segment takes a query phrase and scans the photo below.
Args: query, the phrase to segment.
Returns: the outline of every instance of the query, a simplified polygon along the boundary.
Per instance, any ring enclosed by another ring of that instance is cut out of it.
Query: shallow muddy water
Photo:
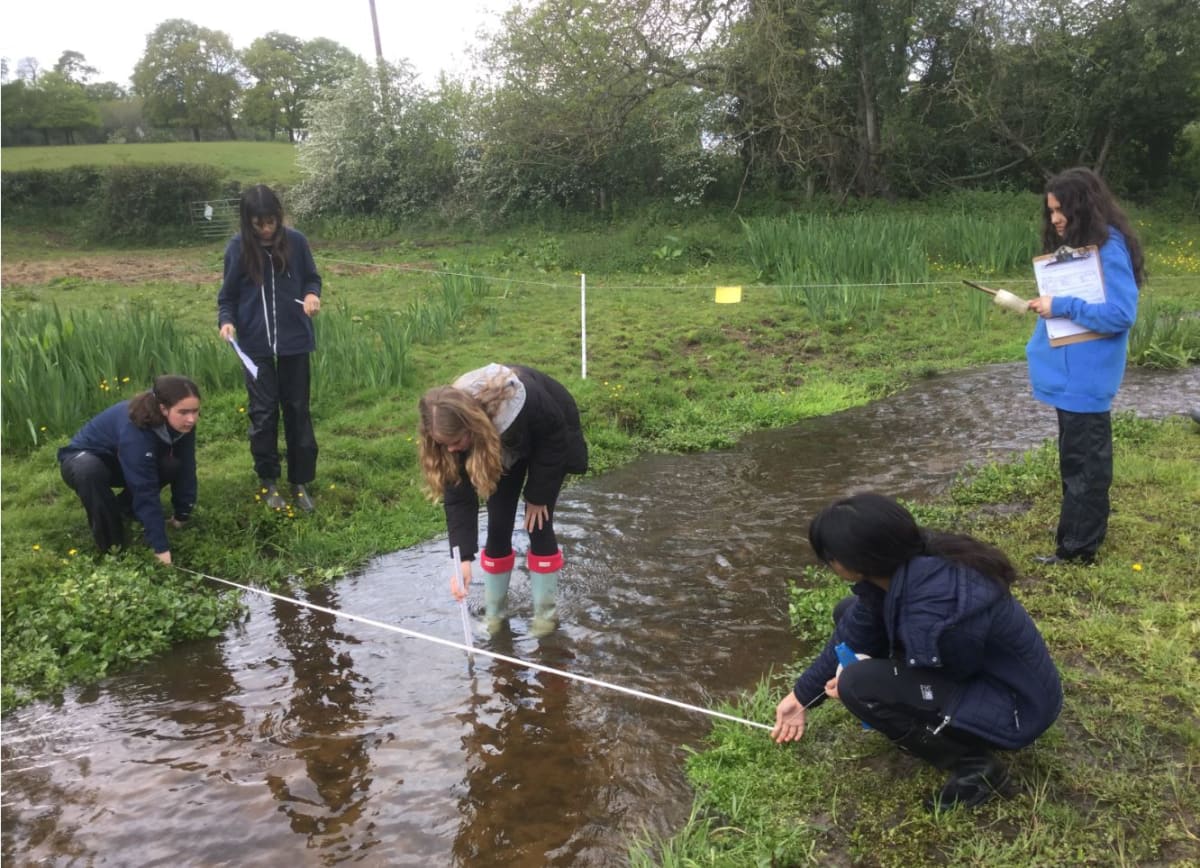
[[[645,830],[667,836],[686,820],[692,800],[682,769],[686,746],[701,746],[710,721],[705,716],[481,657],[471,668],[455,650],[259,596],[248,596],[249,618],[217,640],[194,644],[53,704],[26,707],[4,719],[2,856],[5,865],[487,865],[622,865],[630,838]],[[561,630],[542,642],[528,637],[528,574],[513,575],[512,631],[485,644],[494,651],[701,706],[736,697],[797,655],[787,626],[785,585],[812,559],[803,536],[809,515],[836,496],[868,487],[916,499],[940,492],[963,467],[1035,445],[1055,432],[1054,412],[1030,399],[1023,365],[1003,365],[924,381],[891,399],[782,430],[755,434],[728,451],[682,456],[652,456],[564,491],[557,514],[567,561],[560,588]],[[318,604],[457,642],[463,637],[458,609],[447,592],[445,539],[377,559],[363,573],[301,596]],[[1130,372],[1116,406],[1154,417],[1179,413],[1200,402],[1200,368],[1179,373]]]

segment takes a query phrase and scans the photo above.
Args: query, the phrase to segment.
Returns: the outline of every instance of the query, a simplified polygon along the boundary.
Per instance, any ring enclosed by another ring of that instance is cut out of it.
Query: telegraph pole
[[[383,59],[383,55],[381,45],[381,41],[375,2],[375,0],[369,0],[373,31],[377,63],[382,65]]]
[[[386,113],[389,107],[388,80],[385,63],[383,56],[375,0],[369,0],[373,29],[376,57],[377,72],[380,84],[380,99],[382,107]]]

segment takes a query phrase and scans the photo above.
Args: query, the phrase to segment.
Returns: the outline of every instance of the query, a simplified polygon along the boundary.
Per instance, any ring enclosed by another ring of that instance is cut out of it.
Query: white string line
[[[474,272],[458,272],[419,268],[400,263],[378,263],[320,257],[320,261],[366,268],[395,270],[399,272],[472,278],[489,281],[557,289],[578,290],[578,283],[556,283],[495,276]],[[961,279],[920,281],[867,283],[768,284],[744,284],[747,289],[817,289],[957,286],[963,284]],[[601,281],[591,283],[593,288],[612,290],[651,290],[655,291],[674,290],[709,290],[718,284],[678,284],[666,285],[644,284],[606,284]],[[1035,285],[1033,278],[1008,277],[991,279],[1010,284]],[[1173,280],[1200,280],[1200,275],[1167,275],[1154,278],[1154,282]]]
[[[772,726],[645,692],[486,650],[414,631],[383,622],[280,595],[266,590],[249,586],[181,567],[175,566],[180,571],[245,591],[338,617],[452,648],[472,654],[482,655],[521,667],[551,674],[648,700],[666,704],[682,709],[770,731]]]

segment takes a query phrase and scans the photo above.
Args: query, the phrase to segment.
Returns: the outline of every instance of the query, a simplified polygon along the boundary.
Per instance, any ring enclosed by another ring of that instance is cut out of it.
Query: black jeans
[[[512,538],[520,496],[528,472],[528,460],[521,460],[502,474],[495,491],[487,500],[488,523],[485,550],[488,555],[495,558],[505,557],[512,552]],[[553,526],[553,515],[558,493],[561,489],[562,478],[560,479],[553,498],[546,506],[548,511],[547,518],[540,529],[536,528],[530,531],[530,552],[535,555],[552,555],[558,553],[558,546]]]
[[[132,496],[125,484],[119,465],[115,467],[93,453],[80,451],[65,454],[60,462],[60,473],[65,483],[76,492],[84,507],[95,544],[100,552],[125,546],[127,542],[125,518],[132,515]],[[159,488],[174,482],[179,468],[179,462],[168,454],[158,460]],[[114,488],[121,488],[120,493],[115,493]]]
[[[1106,535],[1110,506],[1109,492],[1113,478],[1113,445],[1110,413],[1076,413],[1057,409],[1059,429],[1058,443],[1063,497],[1056,537],[1056,553],[1060,558],[1090,560],[1094,557]]]
[[[282,410],[286,447],[287,479],[294,484],[308,484],[314,480],[318,451],[310,411],[310,354],[302,354],[255,360],[258,368],[257,379],[245,374],[248,397],[249,441],[256,474],[260,479],[275,480],[281,476],[281,463],[278,445],[279,416]]]
[[[852,714],[892,740],[900,739],[916,727],[938,728],[948,707],[963,686],[936,669],[905,667],[901,662],[890,659],[873,658],[852,664],[844,669],[838,679],[838,695],[843,704]],[[951,724],[942,728],[939,734],[961,745],[973,748],[995,747],[985,739],[956,728]],[[835,606],[835,619],[841,618],[853,597]]]

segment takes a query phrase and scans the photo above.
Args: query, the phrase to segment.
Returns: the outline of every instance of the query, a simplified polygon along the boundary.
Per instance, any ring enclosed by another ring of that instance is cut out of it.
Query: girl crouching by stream
[[[1061,710],[1063,695],[1059,675],[1035,622],[1009,591],[1016,572],[1003,551],[969,536],[924,530],[901,504],[881,494],[863,493],[837,501],[820,512],[809,525],[809,540],[818,558],[852,585],[853,596],[837,605],[833,635],[821,653],[796,682],[793,691],[778,704],[772,736],[778,744],[802,738],[807,709],[829,697],[840,699],[850,712],[901,748],[950,773],[947,783],[925,803],[929,810],[978,805],[993,797],[1008,775],[993,752],[1027,747],[1051,726]],[[840,642],[867,658],[839,671],[836,649]]]

